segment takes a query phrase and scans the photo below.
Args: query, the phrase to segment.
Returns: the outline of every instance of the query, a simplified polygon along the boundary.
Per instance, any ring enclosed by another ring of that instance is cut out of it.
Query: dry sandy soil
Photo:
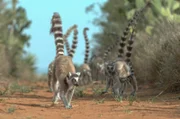
[[[180,101],[178,98],[179,94],[163,94],[157,98],[153,98],[160,92],[160,90],[144,87],[139,89],[137,95],[136,102],[135,100],[131,106],[130,102],[127,97],[121,102],[117,101],[112,97],[110,93],[103,95],[98,95],[98,90],[97,88],[99,84],[93,84],[97,87],[93,90],[92,86],[86,87],[84,92],[83,97],[75,96],[74,95],[72,103],[73,107],[72,109],[65,109],[61,102],[57,105],[51,106],[52,93],[47,91],[48,90],[46,82],[37,82],[33,84],[29,83],[25,85],[31,85],[34,87],[33,91],[27,93],[23,93],[17,92],[12,95],[0,95],[0,119],[171,119],[169,118],[176,119],[180,119]]]

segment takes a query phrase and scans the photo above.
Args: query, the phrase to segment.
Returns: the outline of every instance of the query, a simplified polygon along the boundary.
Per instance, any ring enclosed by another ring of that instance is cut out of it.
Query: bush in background
[[[144,82],[148,82],[150,83],[163,85],[165,86],[170,85],[176,83],[180,83],[180,78],[179,80],[180,74],[180,24],[169,22],[165,22],[165,21],[156,26],[153,34],[151,37],[143,33],[140,33],[135,42],[134,49],[134,51],[132,59],[138,80],[139,81]]]

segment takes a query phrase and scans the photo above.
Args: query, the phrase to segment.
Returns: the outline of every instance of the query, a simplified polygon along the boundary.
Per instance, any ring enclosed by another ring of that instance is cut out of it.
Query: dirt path
[[[129,105],[131,101],[126,100],[126,99],[121,102],[115,101],[110,94],[102,95],[104,96],[96,95],[91,94],[93,93],[92,88],[87,88],[85,92],[82,97],[74,96],[72,104],[74,108],[69,110],[64,108],[61,102],[57,105],[51,106],[52,93],[47,91],[46,83],[36,83],[36,89],[29,93],[16,93],[11,96],[0,96],[0,119],[136,119],[167,119],[171,118],[176,119],[180,119],[180,101],[177,97],[179,96],[175,94],[169,94],[163,95],[156,99],[152,99],[157,93],[152,89],[140,89],[138,93],[138,97],[136,101],[134,101],[132,105]]]

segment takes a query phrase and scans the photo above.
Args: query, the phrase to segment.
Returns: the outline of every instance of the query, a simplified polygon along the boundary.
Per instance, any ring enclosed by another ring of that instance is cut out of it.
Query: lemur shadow
[[[6,104],[14,105],[25,106],[31,107],[42,108],[48,108],[55,109],[61,107],[63,107],[63,105],[57,104],[58,105],[48,104],[39,104],[31,103],[27,104],[21,103],[15,103],[7,102]]]
[[[88,100],[99,99],[97,100],[102,99],[104,99],[108,101],[115,101],[115,97],[113,96],[112,92],[109,92],[105,94],[93,94],[93,92],[87,93],[85,92],[82,97],[77,95],[74,95],[74,98],[78,100]],[[140,89],[135,96],[135,97],[137,100],[138,101],[145,101],[155,98],[159,93],[159,91],[154,91],[153,89],[143,90],[145,89]],[[128,88],[123,95],[123,100],[128,100],[129,97],[133,95],[131,95],[131,90],[132,89]],[[157,99],[156,100],[156,101],[160,101],[160,102],[163,100]],[[151,93],[146,93],[146,92],[150,92]]]
[[[157,108],[157,105],[151,106],[153,105],[149,106],[151,105],[144,105],[142,108],[137,105],[133,105],[133,108],[129,108],[129,111],[136,112],[144,112],[155,113],[153,112],[157,113],[170,116],[169,114],[170,114],[169,112],[171,112],[171,114],[173,118],[177,118],[178,117],[179,119],[180,113],[178,113],[178,109],[179,107],[174,105],[170,106],[162,107],[158,106]],[[113,109],[115,110],[112,111],[117,112],[123,112],[124,110],[124,108],[117,108],[119,107]]]
[[[31,94],[25,94],[23,93],[21,94],[7,95],[1,95],[1,98],[19,98],[17,99],[23,98],[21,99],[28,98],[26,99],[30,98],[28,99],[34,99],[32,98],[37,99],[45,99],[49,100],[53,98],[52,97],[40,96],[41,95]]]
[[[114,96],[113,98],[112,94],[109,93],[105,94],[94,94],[96,95],[92,94],[86,94],[86,93],[82,96],[84,97],[80,97],[75,95],[74,98],[76,100],[99,100],[104,99],[110,101],[114,101]]]
[[[130,109],[130,111],[137,112],[153,112],[151,113],[156,112],[157,113],[158,112],[164,114],[168,114],[170,111],[170,109],[172,113],[174,109],[175,108],[163,108],[157,107],[159,108],[155,107],[147,107],[147,109],[142,108],[141,110],[138,106],[138,108],[132,109]],[[123,108],[119,108],[112,111],[116,112],[122,112],[125,110]],[[180,115],[180,114],[179,113],[179,115]]]
[[[170,104],[168,108],[168,106],[164,107],[159,107],[161,106],[157,107],[157,105],[154,106],[150,105],[152,106],[147,105],[143,107],[148,108],[147,111],[148,109],[151,110],[158,110],[156,111],[161,110],[159,111],[164,110],[164,111],[167,110],[173,110],[177,108],[178,110],[179,106],[176,106],[180,103],[177,102],[177,103],[171,105]],[[144,108],[142,109],[139,108],[139,106],[135,105],[132,107],[137,107],[137,108],[132,109],[136,111],[143,110],[144,110]]]

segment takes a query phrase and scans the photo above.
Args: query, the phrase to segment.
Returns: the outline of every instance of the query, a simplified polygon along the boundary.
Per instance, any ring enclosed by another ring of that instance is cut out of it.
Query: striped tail
[[[56,56],[60,55],[64,55],[64,46],[62,28],[62,21],[60,15],[56,12],[55,12],[52,17],[51,24],[52,24],[51,28],[50,33],[54,33],[55,42],[56,48]]]
[[[136,24],[137,24],[138,19],[139,21],[139,17],[145,10],[149,5],[150,3],[150,1],[148,1],[145,6],[146,7],[144,7],[140,10],[136,12],[135,13],[133,17],[129,22],[128,25],[124,31],[122,36],[121,39],[121,43],[120,41],[119,46],[120,46],[118,52],[119,52],[118,57],[118,58],[122,58],[124,55],[124,50],[125,42],[127,39],[127,37],[130,31],[131,26],[135,25]]]
[[[131,61],[130,60],[128,64],[129,66],[131,71],[131,75],[134,75],[134,71],[133,66]]]
[[[112,35],[116,37],[115,44],[110,45],[107,49],[108,50],[105,50],[103,57],[103,59],[105,62],[108,55],[112,50],[112,49],[116,47],[117,43],[118,41],[119,43],[119,38],[118,34],[117,34],[113,32],[112,33],[108,33],[108,35]]]
[[[119,44],[119,47],[120,45],[118,52],[119,50],[118,58],[122,58],[124,55],[124,50],[125,42],[127,39],[127,37],[130,31],[131,26],[133,26],[135,24],[136,20],[137,19],[139,15],[138,13],[139,12],[135,13],[134,17],[129,21],[128,25],[124,31],[123,30],[123,35],[121,36],[121,40]]]
[[[131,71],[131,75],[134,75],[134,71],[132,63],[130,57],[131,59],[131,54],[133,46],[132,48],[132,46],[134,42],[135,32],[135,28],[137,24],[136,22],[133,27],[131,35],[128,41],[128,43],[126,55],[126,60],[125,58],[126,61],[129,65]],[[139,15],[143,13],[150,3],[150,1],[148,1],[144,8],[143,8],[138,12],[140,13],[137,12],[134,17],[137,17],[136,21],[137,23],[139,19],[138,18]]]
[[[78,31],[76,27],[74,30],[74,34],[72,35],[74,35],[73,39],[73,43],[72,44],[71,49],[68,55],[73,58],[75,51],[75,50],[77,47],[78,40],[77,39]]]
[[[126,62],[130,62],[131,55],[133,46],[132,46],[134,42],[135,33],[135,29],[134,28],[128,41],[128,42],[126,56],[126,60],[125,58]]]
[[[70,46],[67,39],[72,31],[77,28],[77,27],[76,23],[75,25],[71,26],[66,32],[63,37],[65,44],[68,55],[70,54]]]
[[[115,45],[114,44],[110,46],[106,49],[108,50],[105,50],[103,57],[103,60],[106,61],[106,59],[109,53],[111,52]]]
[[[84,62],[85,63],[87,64],[88,63],[89,53],[89,47],[90,49],[89,44],[89,40],[87,36],[87,30],[89,30],[89,28],[85,27],[83,31],[83,33],[86,45],[85,55]]]
[[[130,57],[131,59],[131,55],[133,46],[132,46],[134,42],[135,33],[135,29],[134,28],[128,41],[126,56],[126,59],[125,60],[129,65],[131,71],[131,75],[134,75],[134,71],[131,60]]]
[[[139,19],[138,15],[139,17],[140,13],[141,15],[142,13],[149,4],[149,2],[147,2],[146,6],[143,8],[138,12],[136,12],[133,18],[136,23],[132,24],[133,25],[132,28],[132,32],[130,37],[128,41],[128,43],[126,55],[126,60],[125,58],[126,62],[127,62],[131,64],[130,61],[132,50],[133,47],[132,46],[134,42],[135,33],[135,29],[138,21]]]

